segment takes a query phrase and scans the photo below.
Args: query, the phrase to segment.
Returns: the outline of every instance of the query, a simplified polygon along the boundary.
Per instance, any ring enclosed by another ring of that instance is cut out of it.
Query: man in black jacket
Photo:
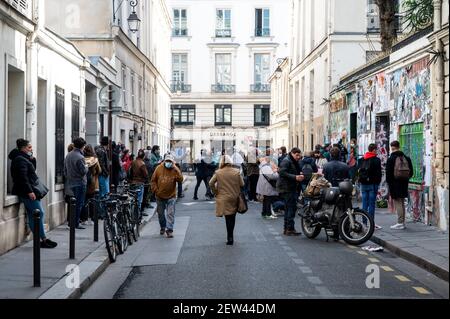
[[[40,246],[42,248],[55,248],[58,244],[46,238],[44,227],[44,209],[41,202],[41,198],[37,198],[32,186],[38,181],[38,177],[36,173],[36,160],[33,156],[33,148],[29,141],[22,139],[18,139],[16,143],[17,147],[9,155],[9,159],[12,161],[10,170],[13,182],[12,194],[18,196],[20,200],[24,204],[27,214],[29,227],[34,231],[34,224],[33,213],[36,209],[40,211],[40,219],[39,234],[33,234],[36,236],[40,236],[41,241]]]
[[[375,207],[379,186],[381,182],[382,176],[381,160],[377,156],[377,146],[374,144],[370,144],[368,150],[363,159],[359,162],[359,166],[358,170],[359,174],[359,182],[361,185],[362,200],[363,204],[363,208],[375,221]],[[375,225],[375,229],[381,229],[381,226]]]
[[[277,190],[285,203],[284,230],[284,235],[289,236],[297,236],[302,233],[295,231],[295,224],[294,220],[297,207],[297,201],[299,194],[299,183],[303,181],[304,177],[301,173],[299,163],[301,152],[299,148],[293,148],[290,153],[281,163],[279,170],[279,178],[277,184]]]
[[[99,177],[99,188],[100,188],[99,192],[100,197],[103,197],[110,192],[109,170],[110,166],[108,153],[109,153],[108,147],[109,147],[109,137],[102,137],[100,145],[95,149],[102,171]]]
[[[386,180],[388,184],[390,195],[394,202],[394,206],[398,216],[398,223],[390,227],[392,229],[397,230],[401,230],[405,229],[405,200],[408,196],[409,179],[413,177],[414,173],[413,166],[410,158],[400,151],[400,143],[394,140],[391,144],[391,154],[386,165]],[[405,177],[395,176],[400,175],[398,171],[406,169],[407,176]]]
[[[324,177],[331,183],[333,187],[338,187],[340,182],[350,178],[349,171],[349,167],[344,163],[340,160],[340,156],[341,152],[340,152],[339,148],[335,147],[331,149],[330,154],[331,161],[325,164],[323,170]]]

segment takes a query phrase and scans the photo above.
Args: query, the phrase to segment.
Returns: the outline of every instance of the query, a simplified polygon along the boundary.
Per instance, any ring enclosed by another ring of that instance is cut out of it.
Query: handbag
[[[37,200],[38,200],[42,199],[48,194],[49,190],[46,185],[41,182],[38,178],[34,185],[32,185],[32,188]]]
[[[248,206],[246,198],[244,193],[242,192],[241,191],[238,197],[237,210],[237,212],[240,214],[245,214],[248,210]]]

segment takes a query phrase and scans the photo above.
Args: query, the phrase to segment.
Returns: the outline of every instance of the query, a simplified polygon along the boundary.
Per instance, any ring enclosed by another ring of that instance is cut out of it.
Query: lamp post
[[[119,4],[116,9],[116,0],[113,0],[113,21],[115,24],[117,19],[116,15],[118,11],[121,7],[124,1],[129,1],[129,5],[131,6],[133,11],[131,13],[127,20],[129,29],[132,33],[135,33],[139,31],[140,27],[141,20],[139,18],[136,12],[136,8],[138,4],[138,0],[121,0]]]

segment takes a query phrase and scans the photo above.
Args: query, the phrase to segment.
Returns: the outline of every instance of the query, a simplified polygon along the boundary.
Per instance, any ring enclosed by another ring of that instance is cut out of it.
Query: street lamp
[[[277,59],[277,62],[278,66],[276,70],[275,69],[275,74],[278,79],[281,78],[283,70],[281,68],[281,64],[288,58],[279,58],[281,59]]]
[[[133,12],[132,12],[127,20],[128,20],[129,30],[134,33],[138,32],[140,27],[140,23],[141,21],[137,15],[135,8],[137,6],[138,2],[137,0],[130,0],[130,5],[133,9]]]

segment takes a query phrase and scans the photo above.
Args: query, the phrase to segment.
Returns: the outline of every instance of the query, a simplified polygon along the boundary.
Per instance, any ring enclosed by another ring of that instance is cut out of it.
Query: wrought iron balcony
[[[180,29],[182,28],[174,28],[172,31],[172,36],[175,37],[181,37],[188,36],[188,29],[186,28]]]
[[[235,93],[235,89],[236,87],[235,85],[223,84],[214,84],[216,85],[212,85],[212,92],[215,93]]]
[[[262,92],[270,92],[271,90],[271,85],[269,84],[264,84],[259,83],[251,85],[251,92],[257,92],[255,93]]]
[[[256,28],[255,31],[255,36],[258,37],[263,37],[270,36],[270,28]]]
[[[231,29],[216,29],[216,37],[231,37]]]
[[[182,82],[171,82],[171,89],[172,93],[178,93],[176,92],[185,93],[190,93],[191,91],[191,85],[186,84]]]

